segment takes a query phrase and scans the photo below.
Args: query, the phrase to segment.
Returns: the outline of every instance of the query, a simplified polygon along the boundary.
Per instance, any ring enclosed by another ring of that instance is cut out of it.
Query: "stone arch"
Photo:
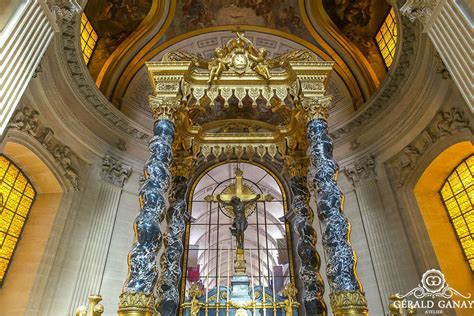
[[[434,158],[424,170],[414,187],[413,192],[431,244],[437,261],[441,270],[444,274],[449,285],[462,293],[466,293],[474,288],[474,283],[471,270],[464,257],[461,246],[456,238],[456,234],[450,221],[449,216],[441,198],[439,191],[452,171],[465,159],[474,153],[474,147],[470,141],[462,141],[450,146],[446,148]],[[461,309],[457,315],[463,315]]]
[[[11,263],[4,283],[0,291],[0,305],[6,314],[13,315],[28,314],[32,312],[37,312],[40,305],[45,303],[42,299],[53,264],[59,241],[61,237],[60,228],[63,227],[66,214],[70,207],[70,200],[66,197],[75,193],[66,193],[74,190],[65,178],[61,176],[61,170],[55,165],[54,158],[41,144],[37,144],[27,135],[10,130],[1,143],[1,152],[19,167],[30,180],[37,193]],[[12,300],[16,304],[11,304]]]

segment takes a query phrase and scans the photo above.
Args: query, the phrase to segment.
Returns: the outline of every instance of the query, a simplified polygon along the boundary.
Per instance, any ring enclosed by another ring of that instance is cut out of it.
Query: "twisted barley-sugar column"
[[[186,161],[175,161],[173,168],[173,183],[171,203],[166,215],[169,228],[165,241],[165,250],[160,258],[161,270],[167,272],[160,275],[160,280],[158,286],[158,297],[157,308],[161,315],[177,315],[177,310],[180,304],[179,285],[181,274],[181,259],[184,249],[182,240],[185,229],[185,223],[184,214],[187,208],[186,197],[186,193],[188,186],[188,178],[191,160]]]
[[[308,185],[315,192],[318,209],[318,216],[322,223],[322,240],[327,259],[327,276],[330,289],[330,301],[332,310],[335,316],[368,315],[367,301],[363,292],[356,273],[356,264],[355,255],[350,242],[350,225],[342,210],[343,195],[337,184],[337,178],[339,167],[337,163],[333,158],[333,144],[328,132],[327,120],[328,114],[328,107],[331,101],[331,97],[303,99],[302,104],[307,123],[307,135],[309,142],[309,153],[311,161],[310,170],[308,174]]]
[[[287,157],[287,166],[290,177],[290,186],[292,193],[291,209],[296,215],[294,223],[295,230],[298,236],[297,252],[301,260],[301,264],[299,272],[299,276],[303,283],[303,303],[305,310],[307,316],[323,316],[327,315],[327,308],[323,298],[324,290],[324,283],[319,271],[320,267],[320,257],[316,249],[317,235],[315,230],[312,226],[314,218],[314,213],[310,206],[310,193],[307,186],[307,168],[306,161],[302,158]]]
[[[158,276],[157,263],[157,256],[162,244],[162,233],[159,225],[163,219],[166,206],[167,193],[170,182],[170,164],[172,160],[172,145],[175,131],[174,122],[174,115],[180,102],[174,98],[158,98],[150,96],[150,104],[155,118],[154,129],[154,135],[149,144],[150,156],[144,167],[145,182],[139,192],[140,206],[140,211],[135,221],[134,226],[136,240],[128,256],[129,268],[128,276],[119,299],[119,305],[118,314],[125,316],[151,316],[155,314],[155,303],[154,290]]]

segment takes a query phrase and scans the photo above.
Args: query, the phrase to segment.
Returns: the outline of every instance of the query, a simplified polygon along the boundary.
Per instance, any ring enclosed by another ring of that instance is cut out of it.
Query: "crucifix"
[[[247,217],[251,215],[255,209],[255,202],[262,201],[272,201],[273,197],[270,195],[255,194],[249,185],[243,183],[243,171],[237,168],[235,171],[235,181],[224,189],[219,195],[210,195],[204,198],[208,201],[220,202],[223,206],[223,211],[225,215],[233,219],[233,223],[230,229],[231,233],[236,239],[237,248],[236,269],[245,272],[245,261],[243,257],[244,241],[244,233],[248,226]]]

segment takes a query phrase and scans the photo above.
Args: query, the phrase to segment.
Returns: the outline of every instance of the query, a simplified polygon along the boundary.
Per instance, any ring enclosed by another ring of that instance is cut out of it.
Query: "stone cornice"
[[[70,76],[69,79],[73,85],[75,85],[84,107],[95,116],[101,118],[102,121],[111,128],[145,145],[151,137],[150,133],[127,117],[110,103],[98,89],[90,76],[89,72],[82,60],[82,54],[79,45],[79,18],[69,21],[64,21],[62,27],[61,36],[57,36],[58,47],[61,47],[59,55],[62,63]]]

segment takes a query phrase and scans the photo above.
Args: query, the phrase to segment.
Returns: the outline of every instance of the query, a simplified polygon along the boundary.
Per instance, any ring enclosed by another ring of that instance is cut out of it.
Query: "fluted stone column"
[[[287,170],[290,176],[290,184],[292,195],[291,209],[296,215],[294,226],[298,236],[297,251],[301,261],[299,276],[303,283],[303,292],[302,297],[306,315],[311,316],[327,315],[327,308],[323,298],[324,292],[324,283],[319,271],[320,267],[320,257],[316,249],[317,235],[313,227],[314,213],[310,205],[310,193],[307,186],[307,162],[301,157],[297,158],[290,156],[286,156]]]
[[[108,156],[105,156],[102,163],[101,178],[97,202],[89,230],[84,252],[82,256],[79,270],[79,274],[75,284],[70,307],[71,316],[79,305],[84,305],[87,299],[90,294],[100,294],[101,283],[111,240],[116,216],[124,183],[130,176],[131,172],[131,168]]]
[[[338,164],[333,158],[333,143],[328,133],[327,120],[328,107],[331,101],[329,97],[321,98],[313,98],[304,98],[302,102],[307,122],[307,135],[309,143],[309,153],[311,160],[311,165],[308,177],[308,185],[315,192],[318,209],[318,215],[322,225],[322,240],[327,260],[327,276],[330,288],[330,301],[333,312],[335,316],[350,315],[368,315],[367,302],[356,273],[355,261],[355,255],[350,242],[350,225],[342,210],[343,195],[337,184]]]
[[[354,187],[365,231],[366,231],[369,248],[374,259],[374,267],[378,284],[383,302],[394,292],[400,291],[403,287],[397,273],[396,260],[391,244],[393,244],[387,231],[388,227],[384,228],[389,222],[385,216],[383,203],[376,179],[375,164],[374,156],[366,156],[344,169],[346,175],[350,180]]]
[[[136,240],[129,254],[129,272],[119,302],[119,315],[153,315],[155,311],[155,304],[154,291],[158,276],[158,253],[162,245],[162,234],[160,226],[166,211],[167,194],[171,180],[170,166],[172,159],[172,146],[175,132],[174,115],[180,103],[178,98],[159,98],[150,96],[150,105],[153,111],[155,120],[154,127],[154,134],[149,144],[150,156],[144,167],[145,182],[139,192],[140,204],[140,211],[134,223],[134,228]]]
[[[161,315],[176,315],[180,301],[179,284],[181,276],[181,258],[184,250],[183,241],[183,234],[185,230],[185,221],[184,214],[187,210],[186,195],[188,184],[188,179],[192,162],[192,157],[176,157],[172,168],[173,180],[172,194],[170,198],[171,202],[166,215],[168,226],[168,231],[164,239],[164,243],[165,249],[161,257],[160,262],[161,271],[167,271],[161,274],[158,286],[158,297],[157,308]]]

